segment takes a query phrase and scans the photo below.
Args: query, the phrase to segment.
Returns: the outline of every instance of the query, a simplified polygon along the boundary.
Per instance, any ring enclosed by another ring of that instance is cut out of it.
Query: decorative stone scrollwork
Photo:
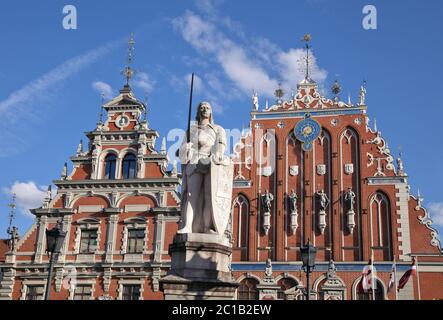
[[[322,176],[323,175],[327,174],[326,173],[326,165],[324,164],[319,164],[316,166],[317,170],[317,174]]]

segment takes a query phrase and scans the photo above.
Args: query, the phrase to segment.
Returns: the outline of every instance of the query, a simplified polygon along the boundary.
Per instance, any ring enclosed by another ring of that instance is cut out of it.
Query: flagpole
[[[374,286],[375,288],[374,275],[374,255],[373,250],[372,248],[371,255],[371,281],[372,297],[373,299],[371,300],[375,300],[375,291]]]
[[[421,300],[421,294],[419,278],[418,257],[419,256],[415,256],[416,275],[417,277],[418,294],[418,300]]]
[[[395,254],[394,256],[394,260],[393,258],[394,266],[394,280],[393,278],[394,282],[395,298],[397,301],[398,299],[398,293],[397,280],[397,276],[396,261]]]

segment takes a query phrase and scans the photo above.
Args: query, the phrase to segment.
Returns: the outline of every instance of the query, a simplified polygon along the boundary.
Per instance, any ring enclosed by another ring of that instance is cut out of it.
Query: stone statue
[[[13,251],[16,249],[16,246],[18,242],[20,239],[17,226],[16,228],[14,225],[8,233],[10,234],[9,245],[10,250]]]
[[[262,203],[264,211],[265,212],[270,213],[271,211],[271,203],[273,200],[274,199],[272,194],[267,190],[265,190],[265,192],[262,196]]]
[[[348,190],[345,194],[345,199],[349,204],[349,211],[354,211],[355,198],[356,196],[354,192],[353,192],[351,188],[348,188]]]
[[[320,200],[320,211],[324,212],[329,204],[329,200],[324,190],[320,190],[322,191],[317,192],[317,194]]]
[[[83,142],[81,139],[78,145],[76,153],[77,155],[81,155],[83,152]]]
[[[297,210],[297,201],[298,197],[296,193],[292,189],[290,196],[289,194],[290,206],[290,212],[296,212]]]
[[[266,261],[265,276],[267,277],[271,277],[273,273],[272,268],[272,262],[270,258],[269,257]]]
[[[252,98],[253,110],[256,111],[259,109],[259,103],[258,99],[257,92],[254,91],[253,94]]]
[[[365,105],[365,102],[366,90],[364,86],[361,86],[359,95],[360,99],[360,105]]]
[[[185,139],[179,151],[179,155],[182,162],[183,184],[181,207],[181,216],[182,224],[177,233],[181,234],[190,233],[209,233],[223,235],[226,229],[229,218],[232,193],[233,169],[232,161],[224,156],[226,148],[226,132],[221,126],[214,124],[211,105],[207,102],[201,102],[198,107],[196,119],[196,123],[190,127],[189,140]]]

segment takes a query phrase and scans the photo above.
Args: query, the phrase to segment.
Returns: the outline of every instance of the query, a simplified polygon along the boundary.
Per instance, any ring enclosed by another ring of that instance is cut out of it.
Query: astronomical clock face
[[[312,151],[312,142],[320,136],[321,127],[319,123],[311,118],[311,114],[307,113],[302,121],[298,122],[294,129],[294,134],[297,139],[302,142],[302,149],[305,151]]]

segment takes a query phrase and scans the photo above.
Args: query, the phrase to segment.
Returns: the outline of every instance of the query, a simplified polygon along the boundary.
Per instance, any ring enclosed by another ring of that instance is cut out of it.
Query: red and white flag
[[[370,259],[367,265],[363,268],[362,275],[362,281],[361,279],[362,289],[366,292],[367,292],[372,289],[376,289],[375,273],[376,271],[374,266],[373,265],[372,259]]]
[[[390,275],[390,278],[387,290],[388,294],[394,287],[396,282],[396,266],[395,259],[394,259]]]
[[[400,279],[399,281],[397,290],[403,289],[406,284],[411,276],[415,276],[417,271],[416,261],[414,257],[411,265],[410,268],[411,269],[408,269]]]

